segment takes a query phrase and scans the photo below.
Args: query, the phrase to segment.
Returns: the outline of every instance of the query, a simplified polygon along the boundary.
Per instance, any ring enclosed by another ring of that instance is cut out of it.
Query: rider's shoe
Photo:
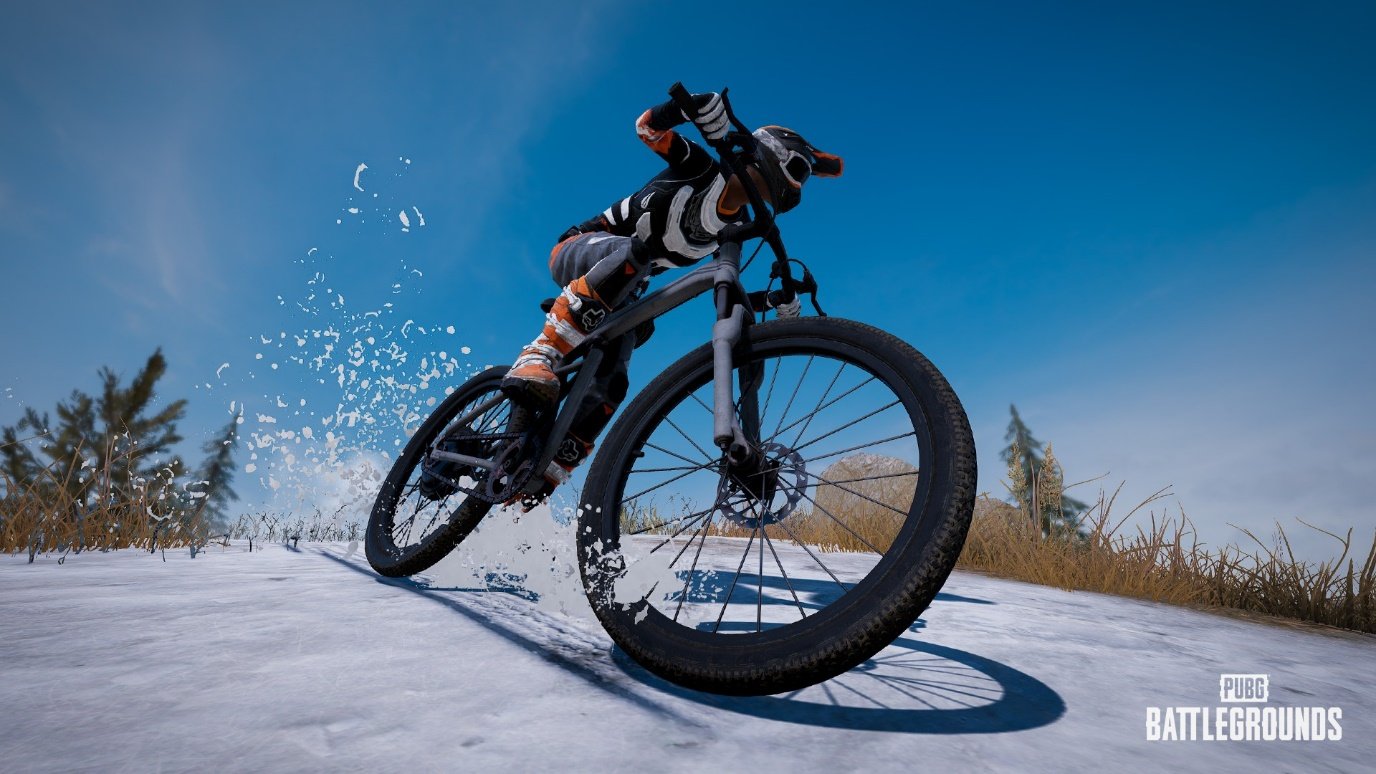
[[[607,307],[583,279],[579,278],[564,289],[547,314],[545,324],[539,336],[524,348],[502,382],[502,390],[514,400],[539,406],[552,405],[558,401],[561,384],[553,369],[556,362],[578,345],[606,314]]]

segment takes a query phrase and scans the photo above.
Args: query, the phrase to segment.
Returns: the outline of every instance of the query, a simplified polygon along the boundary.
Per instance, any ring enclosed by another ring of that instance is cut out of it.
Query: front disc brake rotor
[[[758,470],[723,475],[718,487],[716,510],[730,520],[750,530],[778,522],[793,514],[804,497],[807,479],[805,462],[798,452],[776,443],[767,443],[760,447]],[[743,479],[755,486],[746,487]],[[746,476],[759,478],[752,482]]]

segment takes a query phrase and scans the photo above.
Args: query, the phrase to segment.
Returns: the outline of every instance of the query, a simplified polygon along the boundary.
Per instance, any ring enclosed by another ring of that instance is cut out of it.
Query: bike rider
[[[673,129],[690,120],[713,142],[725,136],[731,126],[719,93],[694,94],[697,115],[687,116],[671,100],[644,112],[635,123],[639,138],[669,165],[635,193],[613,204],[600,214],[564,232],[551,252],[549,266],[553,279],[563,290],[548,310],[542,332],[524,348],[502,382],[503,391],[526,406],[549,406],[558,401],[560,383],[552,368],[609,313],[625,304],[648,282],[649,275],[694,263],[717,250],[716,235],[729,224],[739,221],[748,198],[740,181],[733,175],[728,179],[711,154]],[[755,160],[746,167],[756,187],[779,214],[799,204],[802,186],[810,176],[835,177],[843,172],[842,158],[819,151],[793,130],[771,124],[753,131],[758,147]],[[621,356],[612,363],[601,393],[589,397],[554,459],[565,475],[547,483],[557,486],[588,454],[626,393],[630,346],[623,346]],[[797,298],[782,313],[797,313]]]

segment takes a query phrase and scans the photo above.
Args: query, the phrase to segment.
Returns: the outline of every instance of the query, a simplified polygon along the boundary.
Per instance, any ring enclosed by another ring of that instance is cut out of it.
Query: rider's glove
[[[796,293],[791,301],[783,303],[779,300],[783,292],[777,290],[771,292],[767,297],[768,303],[776,312],[778,318],[787,318],[798,317],[801,312],[800,296]]]
[[[727,134],[728,120],[720,94],[713,92],[701,94],[694,95],[694,100],[697,105],[697,109],[694,115],[685,114],[685,118],[693,122],[707,139],[714,141],[722,139]]]

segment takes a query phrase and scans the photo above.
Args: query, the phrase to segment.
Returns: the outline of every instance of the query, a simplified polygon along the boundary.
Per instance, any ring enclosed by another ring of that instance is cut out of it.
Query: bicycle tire
[[[977,473],[974,442],[963,406],[945,378],[928,359],[908,344],[872,326],[836,318],[809,317],[773,321],[748,327],[741,350],[756,360],[806,355],[833,358],[869,371],[897,396],[913,424],[915,442],[924,456],[909,508],[888,549],[863,579],[819,611],[808,616],[790,581],[788,588],[803,618],[765,631],[758,613],[755,633],[712,633],[677,623],[652,603],[617,600],[615,585],[625,573],[620,520],[628,480],[652,433],[677,405],[688,405],[684,393],[711,383],[712,355],[710,344],[697,348],[673,364],[642,391],[612,428],[590,470],[578,517],[580,567],[587,595],[597,617],[619,647],[654,674],[688,688],[729,695],[764,695],[796,690],[840,674],[864,662],[906,630],[928,606],[955,565],[972,517]],[[759,605],[763,606],[766,527],[760,527]],[[716,622],[718,627],[737,587],[734,580]],[[686,597],[692,571],[683,585]],[[925,440],[916,436],[922,423]],[[751,550],[747,543],[741,566]]]
[[[430,446],[452,421],[461,416],[461,412],[484,396],[500,394],[500,383],[507,369],[495,366],[472,378],[448,396],[425,421],[411,438],[382,483],[369,518],[365,538],[365,554],[369,563],[379,574],[389,577],[405,577],[425,571],[450,553],[477,525],[494,504],[468,495],[433,531],[426,533],[416,545],[404,548],[396,545],[393,530],[397,507],[408,482],[417,471]]]

